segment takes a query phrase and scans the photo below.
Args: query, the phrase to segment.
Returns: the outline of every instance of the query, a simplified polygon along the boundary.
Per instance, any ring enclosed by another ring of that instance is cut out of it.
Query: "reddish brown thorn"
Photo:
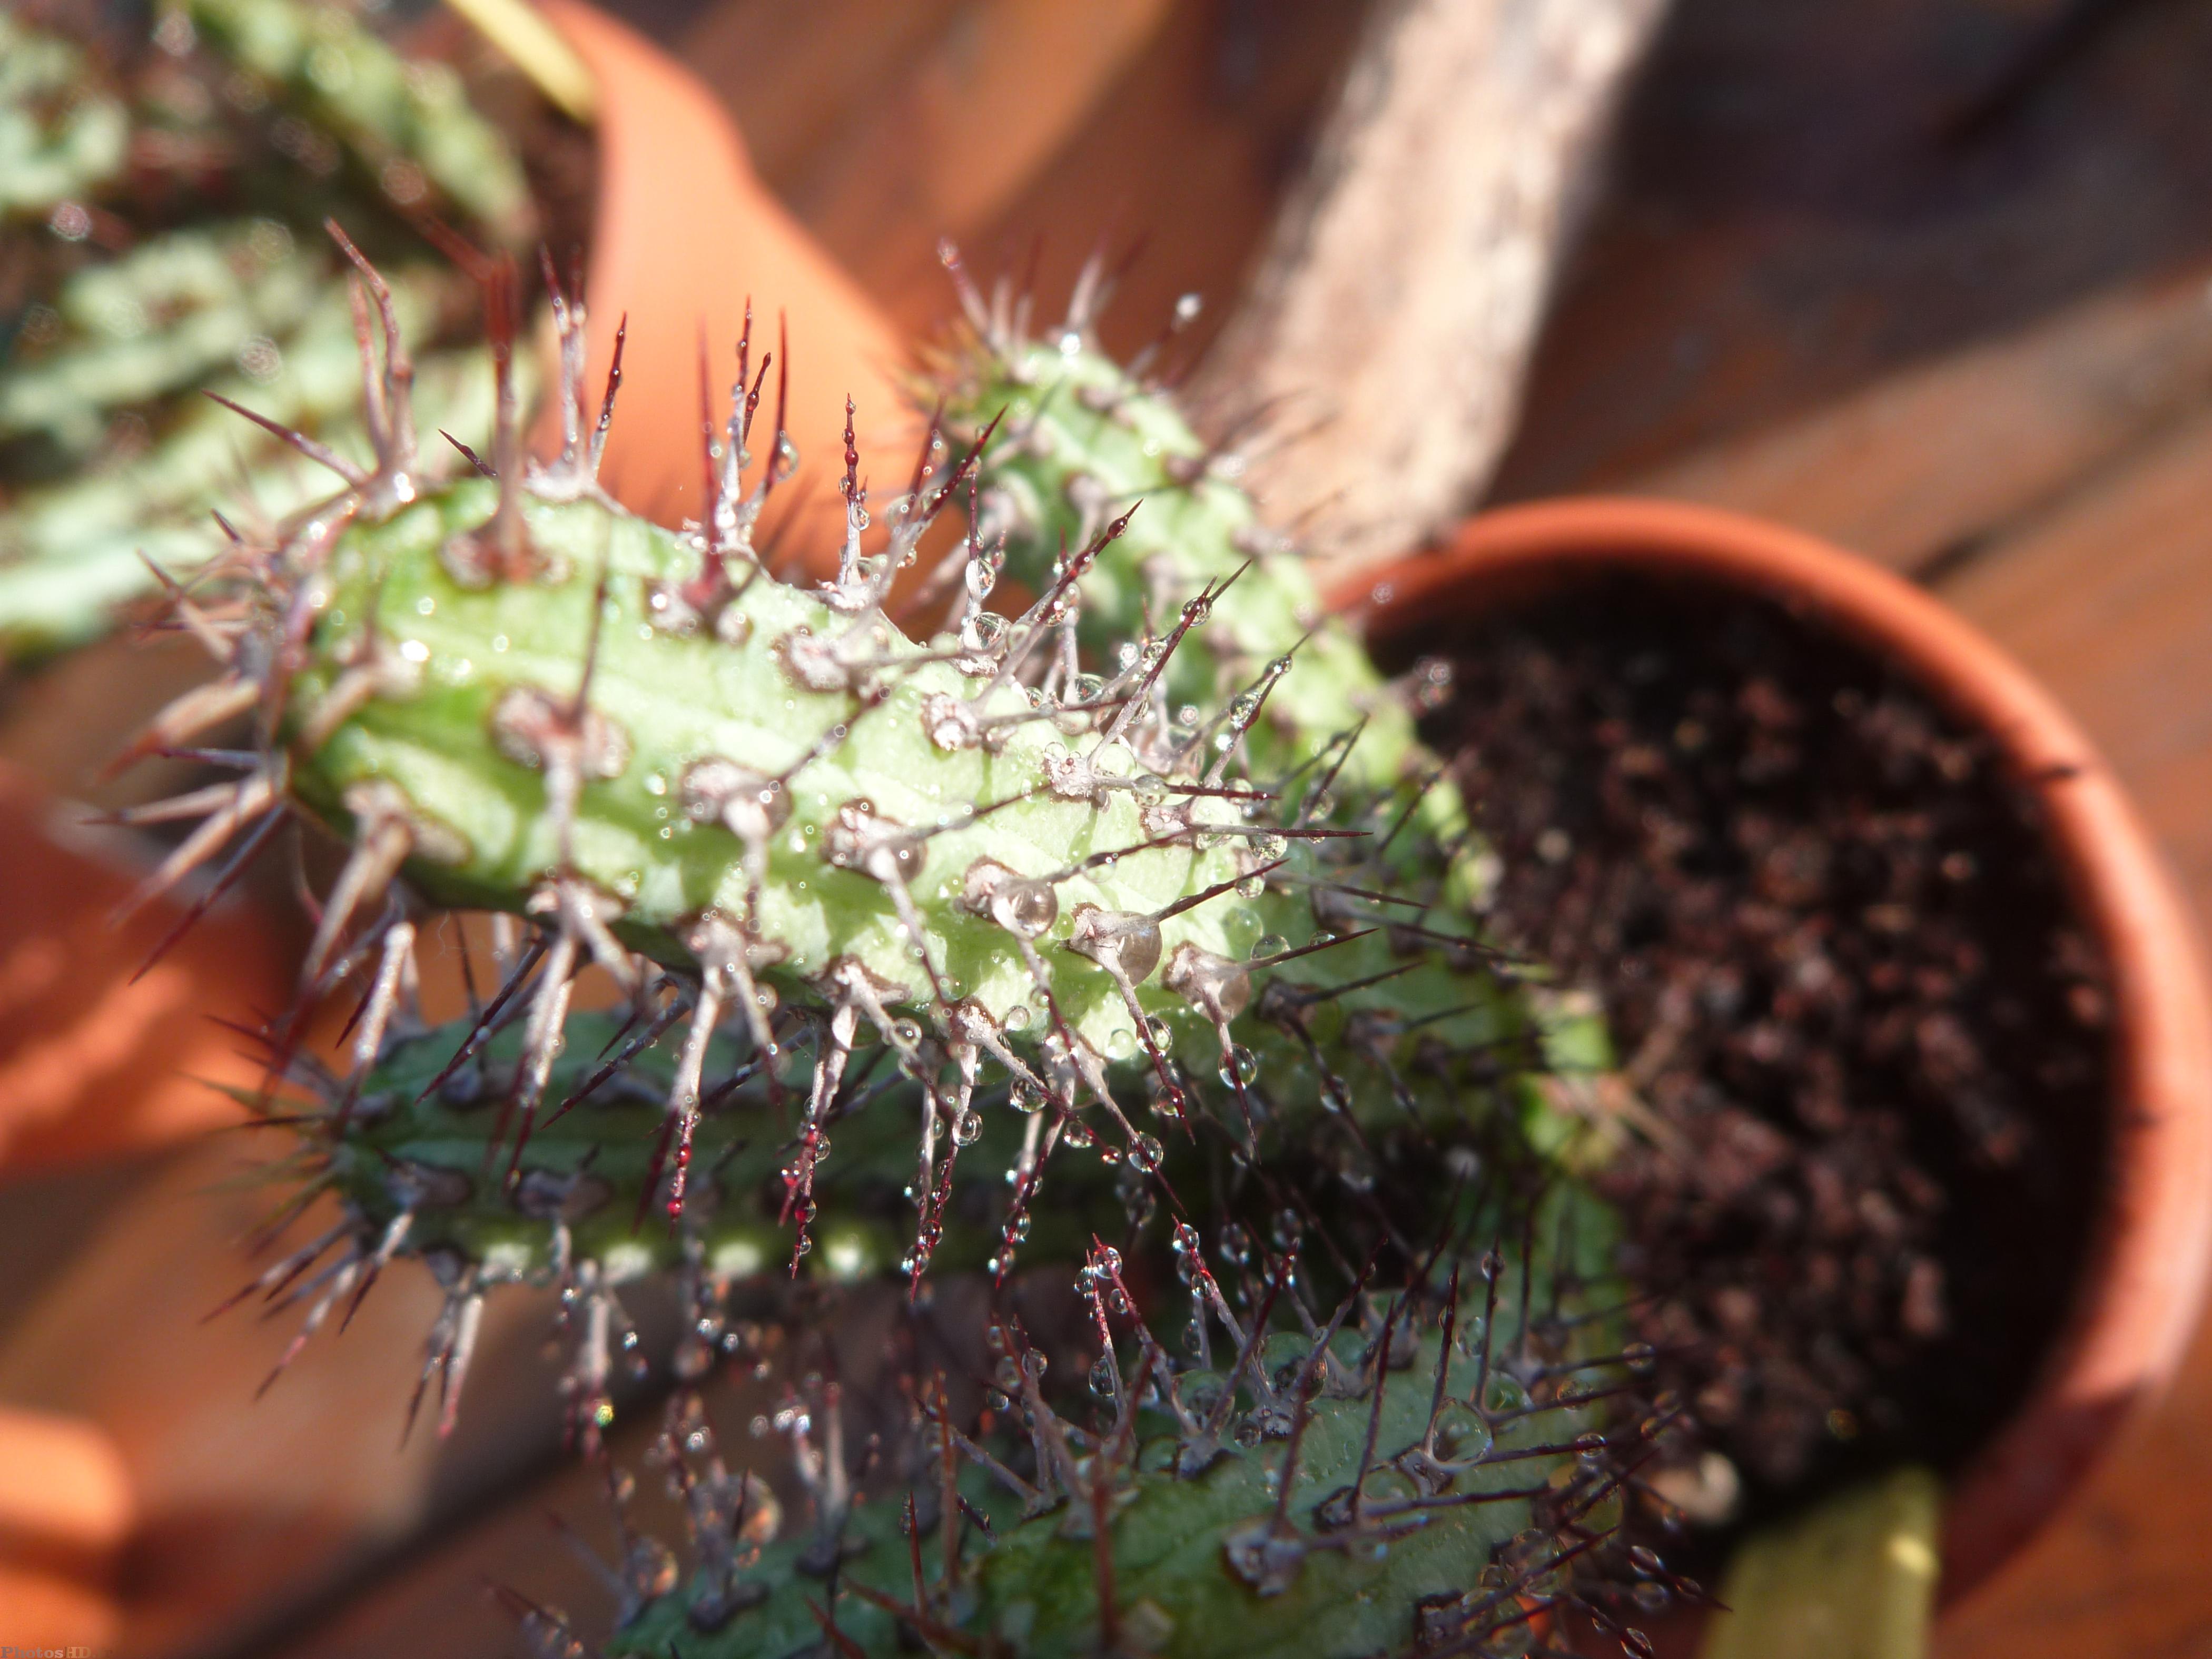
[[[1168,920],[1231,891],[1254,877],[1264,878],[1287,861],[1279,859],[1247,874],[1226,879],[1176,901],[1153,915],[1155,921]]]
[[[356,489],[367,484],[368,476],[320,442],[259,414],[217,392],[204,389],[203,395],[234,413],[238,414],[295,449],[301,454],[336,473]]]
[[[268,811],[216,878],[156,945],[134,972],[130,983],[136,984],[168,953],[234,884],[271,833],[286,818],[286,813],[280,808]]]
[[[622,380],[622,368],[627,333],[627,315],[625,312],[619,319],[611,351],[610,365],[599,416],[588,450],[588,465],[595,477],[603,459],[613,412]]]
[[[697,371],[702,438],[701,459],[703,477],[701,522],[706,585],[719,589],[724,568],[720,528],[721,498],[718,432],[708,337],[703,321],[697,333]]]
[[[534,937],[520,961],[477,1019],[453,1058],[418,1093],[415,1103],[426,1100],[477,1053],[485,1041],[502,1024],[501,1017],[519,991],[526,985],[549,946],[544,934]]]
[[[804,1602],[809,1613],[821,1627],[826,1638],[844,1659],[868,1659],[868,1656],[854,1639],[839,1630],[830,1614],[809,1598]]]

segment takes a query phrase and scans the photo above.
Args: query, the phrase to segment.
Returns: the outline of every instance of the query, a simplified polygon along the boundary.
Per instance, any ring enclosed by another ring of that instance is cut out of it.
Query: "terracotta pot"
[[[1957,717],[1986,731],[2039,797],[2053,853],[2111,963],[2116,1066],[2107,1121],[2108,1158],[2091,1244],[2063,1329],[2030,1400],[1950,1484],[1944,1517],[1942,1602],[1954,1603],[2016,1553],[2087,1475],[2130,1413],[2160,1391],[2179,1362],[2203,1299],[2212,1237],[2212,1010],[2190,908],[2125,794],[2073,720],[2001,650],[1928,593],[1871,563],[1778,525],[1694,506],[1629,499],[1585,498],[1511,507],[1470,520],[1439,550],[1348,580],[1333,602],[1363,615],[1371,638],[1492,610],[1537,591],[1608,570],[1695,579],[1778,599],[1801,617],[1893,660]]]
[[[253,1088],[260,1068],[210,1016],[282,1006],[292,970],[279,937],[238,903],[207,914],[150,969],[147,958],[187,914],[180,902],[157,902],[118,928],[111,919],[145,872],[69,842],[61,808],[21,774],[0,762],[0,867],[8,872],[6,933],[0,939],[0,1164],[9,1177],[70,1159],[126,1154],[235,1121],[240,1109],[210,1085]],[[108,1643],[120,1623],[112,1593],[135,1504],[125,1455],[106,1426],[76,1414],[0,1408],[0,1596],[18,1640],[31,1646]]]
[[[908,356],[898,333],[755,175],[736,128],[718,100],[686,70],[618,21],[577,0],[544,0],[543,9],[588,65],[597,83],[599,170],[593,241],[586,267],[591,351],[586,385],[602,385],[617,325],[627,317],[622,387],[602,473],[610,491],[638,514],[669,526],[701,513],[702,362],[707,363],[718,423],[726,412],[737,342],[749,302],[755,310],[753,362],[790,344],[789,428],[805,469],[767,525],[779,554],[833,568],[842,509],[831,486],[841,472],[847,396],[856,403],[855,429],[881,487],[886,456],[910,456],[914,424],[896,380]],[[772,371],[758,419],[772,422],[776,378]]]

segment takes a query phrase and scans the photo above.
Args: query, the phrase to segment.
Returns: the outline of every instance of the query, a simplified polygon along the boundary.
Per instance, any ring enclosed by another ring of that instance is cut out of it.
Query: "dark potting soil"
[[[2108,1066],[2104,967],[2039,840],[2033,786],[2006,776],[1988,739],[1961,727],[1886,665],[1767,603],[1701,586],[1623,578],[1415,646],[1452,663],[1452,697],[1427,722],[1504,866],[1492,921],[1500,939],[1602,998],[1626,1078],[1656,1121],[1601,1178],[1626,1219],[1626,1268],[1653,1296],[1634,1316],[1685,1399],[1760,1500],[1901,1455],[1954,1466],[2021,1401],[2065,1312],[2098,1188]]]

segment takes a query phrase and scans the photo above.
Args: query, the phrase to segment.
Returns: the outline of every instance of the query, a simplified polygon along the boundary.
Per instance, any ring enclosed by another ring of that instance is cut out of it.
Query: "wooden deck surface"
[[[1522,434],[1492,493],[1499,501],[1587,488],[1647,489],[1758,511],[1831,537],[1927,582],[2009,647],[2078,715],[2137,797],[2206,919],[2212,921],[2212,6],[2189,0],[1683,0],[1633,98],[1538,356]],[[1092,33],[1035,53],[1020,164],[976,170],[986,46],[1038,6],[945,0],[655,0],[653,21],[729,97],[778,188],[907,325],[920,326],[945,308],[928,243],[950,228],[989,263],[1041,245],[1040,290],[1051,295],[1101,232],[1147,240],[1112,323],[1126,343],[1146,338],[1176,293],[1229,298],[1346,39],[1350,7],[1319,0],[1097,1]],[[2212,1655],[2212,1339],[2201,1334],[2179,1384],[2023,1558],[1942,1626],[1940,1659],[2166,1659]],[[429,1471],[410,1462],[406,1514],[437,1520],[410,1546],[380,1510],[301,1569],[320,1587],[245,1650],[295,1659],[496,1653],[507,1624],[482,1592],[487,1577],[565,1604],[592,1629],[608,1604],[550,1537],[548,1507],[606,1544],[594,1476],[526,1456],[514,1432]],[[2045,27],[2069,11],[2094,18],[2038,79],[1989,99]],[[374,1391],[340,1362],[293,1382],[364,1402]],[[174,1200],[205,1178],[172,1170],[137,1183]],[[365,1407],[363,1434],[382,1443],[391,1414]]]

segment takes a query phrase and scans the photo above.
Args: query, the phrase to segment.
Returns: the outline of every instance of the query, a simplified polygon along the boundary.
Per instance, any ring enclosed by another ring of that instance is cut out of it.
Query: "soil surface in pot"
[[[1654,1292],[1635,1316],[1675,1386],[1743,1474],[1753,1509],[1902,1455],[1954,1467],[2021,1401],[2065,1313],[2098,1189],[2108,1066],[2104,966],[2039,835],[2037,805],[1985,736],[1965,730],[1889,666],[1767,602],[1702,586],[1619,576],[1409,646],[1450,662],[1451,696],[1427,720],[1504,866],[1492,921],[1501,939],[1603,999],[1626,1076],[1653,1121],[1601,1181],[1627,1219],[1626,1268]]]

